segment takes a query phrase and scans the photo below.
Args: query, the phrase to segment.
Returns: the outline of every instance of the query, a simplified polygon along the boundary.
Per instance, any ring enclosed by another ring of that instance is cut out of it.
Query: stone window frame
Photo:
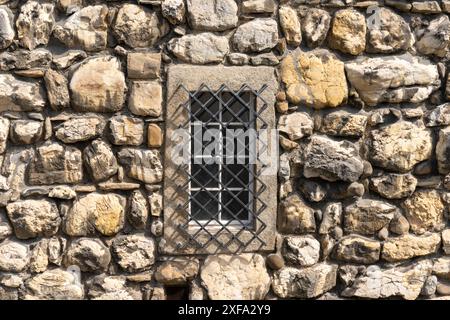
[[[182,255],[187,254],[214,254],[240,252],[273,252],[275,248],[276,236],[277,198],[277,174],[263,175],[258,177],[267,188],[257,197],[268,207],[257,217],[267,225],[258,236],[264,243],[256,240],[241,248],[233,241],[228,248],[222,248],[214,241],[209,242],[205,247],[199,247],[190,243],[186,246],[187,237],[179,230],[178,226],[186,221],[187,217],[186,212],[177,208],[186,202],[186,196],[177,191],[177,186],[185,183],[188,178],[180,174],[177,165],[170,159],[175,143],[171,142],[172,133],[185,123],[189,116],[187,111],[181,106],[190,99],[187,91],[197,91],[204,83],[212,90],[217,90],[224,84],[233,91],[237,91],[245,84],[256,90],[268,86],[261,94],[261,98],[269,105],[260,115],[261,119],[266,123],[269,130],[276,128],[275,103],[275,98],[279,85],[275,73],[275,68],[263,66],[254,67],[244,66],[207,66],[175,65],[168,68],[167,79],[166,119],[165,133],[166,139],[164,154],[164,192],[163,196],[164,206],[164,227],[163,244],[161,249],[164,254]],[[245,231],[240,234],[238,238],[248,241],[254,235],[250,232]],[[262,106],[262,102],[257,102],[255,107],[257,113]],[[221,233],[217,238],[225,242],[226,236]],[[198,237],[205,239],[210,236],[202,232]],[[268,145],[269,149],[279,147]],[[256,125],[258,130],[259,126],[258,121]],[[256,164],[257,168],[261,164]]]

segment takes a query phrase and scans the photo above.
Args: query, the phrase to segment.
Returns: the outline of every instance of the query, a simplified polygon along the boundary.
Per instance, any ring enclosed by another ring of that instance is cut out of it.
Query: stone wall
[[[191,299],[363,298],[448,299],[450,295],[450,233],[448,213],[450,199],[450,133],[450,90],[446,71],[450,38],[450,1],[268,0],[151,0],[130,1],[72,0],[36,1],[0,0],[0,299],[165,299],[185,287]],[[281,149],[279,175],[277,252],[252,254],[173,257],[158,254],[164,225],[162,210],[164,123],[167,67],[179,64],[272,66],[279,79],[281,91],[274,92]]]

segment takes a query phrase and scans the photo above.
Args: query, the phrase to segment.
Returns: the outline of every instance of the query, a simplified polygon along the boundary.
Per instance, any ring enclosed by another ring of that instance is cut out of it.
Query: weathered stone
[[[72,199],[76,197],[76,193],[71,187],[65,186],[56,186],[50,190],[48,195],[50,198],[54,198],[67,200]]]
[[[147,128],[147,133],[148,131],[147,138],[147,143],[148,147],[161,147],[163,143],[163,134],[161,128],[156,124],[149,124]]]
[[[26,186],[26,176],[27,168],[35,153],[33,149],[27,148],[10,148],[4,155],[1,173],[3,177],[6,177],[6,184],[7,188],[3,187],[2,189],[9,189],[6,193],[1,193],[0,200],[5,206],[8,201],[15,201],[19,199],[21,192]]]
[[[28,1],[20,7],[20,13],[16,21],[17,35],[21,46],[31,50],[40,45],[47,45],[55,23],[54,12],[54,5],[49,3],[40,3],[37,1]]]
[[[351,233],[356,232],[365,235],[372,235],[388,225],[393,218],[398,209],[394,206],[386,202],[376,200],[364,199],[358,199],[356,202],[345,207],[344,223],[346,232]]]
[[[69,67],[75,63],[80,61],[86,58],[87,54],[83,51],[79,50],[69,50],[59,55],[54,55],[53,58],[53,63],[57,69],[65,69]]]
[[[30,254],[28,246],[17,242],[9,241],[5,241],[0,244],[0,270],[6,272],[20,272],[27,268],[29,263],[30,258]]]
[[[310,236],[290,236],[284,238],[282,250],[285,260],[293,265],[305,267],[314,265],[319,261],[320,255],[320,243],[314,237]]]
[[[407,50],[414,44],[414,37],[407,22],[400,16],[395,13],[391,10],[386,8],[377,8],[377,18],[369,22],[368,42],[367,51],[369,52],[384,53],[390,53]]]
[[[355,297],[376,299],[394,297],[398,296],[408,300],[413,300],[418,297],[425,282],[430,274],[431,268],[431,264],[427,261],[423,261],[409,265],[398,267],[394,267],[387,269],[382,269],[377,266],[370,266],[360,275],[356,279],[352,285],[341,293],[344,297]]]
[[[436,190],[421,190],[415,192],[413,195],[404,201],[403,206],[405,210],[405,215],[409,222],[412,231],[417,234],[421,234],[427,231],[432,231],[436,229],[439,229],[444,222],[443,217],[445,207],[440,195]]]
[[[420,294],[421,295],[426,297],[430,297],[434,295],[436,291],[438,281],[436,276],[429,276],[425,282]]]
[[[281,6],[279,9],[279,14],[280,24],[285,37],[288,44],[297,46],[301,44],[302,39],[301,28],[300,20],[296,11],[292,8],[288,6]]]
[[[133,48],[142,47],[150,47],[154,45],[158,39],[166,34],[167,30],[167,26],[165,22],[159,19],[156,13],[146,9],[145,7],[132,4],[123,4],[117,14],[113,28],[113,31],[117,39],[122,42]]]
[[[93,272],[97,271],[106,270],[111,260],[111,256],[108,248],[98,239],[80,238],[71,243],[67,250],[65,257],[65,265],[70,266],[75,265],[79,267],[81,271],[88,272]]]
[[[218,36],[211,33],[202,33],[198,34],[192,34],[186,35],[180,38],[175,38],[168,43],[168,49],[181,61],[193,64],[198,64],[217,63],[222,62],[225,56],[229,51],[228,39],[222,36]]]
[[[13,234],[13,229],[8,221],[8,220],[5,215],[1,214],[0,217],[0,241],[2,241],[8,237]]]
[[[105,236],[110,236],[115,235],[118,231],[122,229],[124,223],[125,207],[126,199],[119,195],[111,193],[105,194],[91,193],[76,200],[68,212],[65,217],[65,232],[71,236],[85,236],[94,233],[95,229]]]
[[[61,11],[66,14],[71,14],[75,12],[79,11],[83,4],[83,1],[81,0],[57,0],[57,8]]]
[[[446,253],[444,254],[450,255],[450,229],[446,229],[442,231],[442,237],[443,251]],[[0,238],[1,240],[1,235]]]
[[[204,286],[208,293],[209,298],[213,300],[232,300],[236,299],[253,300],[257,300],[264,299],[270,287],[270,278],[265,267],[264,259],[261,255],[245,253],[237,255],[211,255],[207,257],[201,270],[200,276]]]
[[[7,111],[41,111],[45,105],[45,95],[41,86],[38,82],[30,81],[22,81],[10,74],[0,74],[0,112]]]
[[[363,172],[363,161],[359,155],[359,148],[354,144],[348,141],[336,141],[324,136],[313,136],[305,151],[305,160],[303,174],[307,178],[319,177],[328,181],[334,181],[341,180],[350,182],[357,181]]]
[[[10,121],[6,118],[2,117],[0,117],[0,154],[5,152],[8,138],[10,125]]]
[[[161,5],[161,7],[162,15],[171,23],[175,25],[183,22],[184,21],[185,13],[186,10],[184,0],[164,0]]]
[[[275,12],[276,4],[275,0],[244,0],[242,3],[241,9],[243,13],[271,13]]]
[[[444,57],[448,51],[448,47],[450,43],[450,18],[446,15],[441,15],[430,22],[426,28],[420,29],[416,32],[417,41],[416,43],[416,47],[419,52],[426,55],[435,55],[439,57]]]
[[[84,50],[93,52],[100,51],[106,48],[108,32],[108,26],[107,22],[108,10],[107,6],[103,5],[98,5],[94,6],[87,6],[76,12],[56,26],[53,33],[54,37],[70,48],[80,48]]]
[[[278,25],[275,20],[268,18],[258,18],[243,24],[238,27],[232,39],[234,47],[240,52],[260,52],[275,47],[278,42]]]
[[[7,204],[6,208],[9,218],[14,228],[16,237],[20,239],[26,239],[38,237],[48,237],[57,233],[61,220],[57,206],[53,201],[41,200],[23,200]]]
[[[49,262],[59,266],[61,265],[64,251],[65,252],[67,241],[65,238],[61,237],[55,237],[57,236],[50,238],[48,241],[48,258]]]
[[[155,245],[153,240],[143,235],[129,235],[125,236],[120,236],[115,239],[112,246],[114,257],[121,268],[129,272],[136,272],[146,270],[154,264],[155,260]]]
[[[302,233],[315,232],[316,226],[314,215],[314,210],[306,205],[298,195],[295,194],[288,197],[281,203],[280,208],[280,212],[278,216],[278,231],[285,233]]]
[[[333,48],[352,55],[358,55],[365,50],[366,42],[366,24],[364,15],[353,9],[343,9],[336,12],[332,21],[329,44]]]
[[[282,115],[279,119],[278,126],[278,130],[288,135],[290,140],[298,140],[313,133],[314,125],[313,119],[306,113],[302,112],[295,112],[288,115]]]
[[[141,52],[129,52],[127,55],[127,74],[129,78],[136,79],[155,79],[159,77],[161,66],[161,53]]]
[[[23,297],[26,300],[74,300],[83,299],[84,295],[84,290],[80,280],[75,273],[74,273],[60,269],[53,269],[37,275],[29,279],[25,283],[26,290]]]
[[[370,188],[382,196],[389,199],[399,199],[408,197],[415,191],[417,184],[417,180],[411,173],[405,174],[386,173],[383,175],[378,177],[374,177],[370,179]]]
[[[195,30],[212,31],[222,31],[231,29],[237,26],[238,18],[238,8],[236,2],[233,0],[220,0],[211,2],[207,2],[200,0],[187,0],[187,5],[189,25]]]
[[[370,132],[369,151],[369,156],[372,163],[373,164],[389,170],[404,172],[410,171],[416,164],[431,157],[432,147],[432,137],[430,131],[409,122],[401,121]]]
[[[116,174],[118,170],[118,164],[113,152],[110,146],[105,142],[99,139],[93,141],[90,145],[85,148],[83,152],[84,160],[85,165],[94,181],[102,181],[107,179]]]
[[[149,184],[157,183],[162,181],[162,166],[159,151],[155,150],[142,150],[130,148],[123,148],[118,154],[119,162],[125,166],[127,170],[127,175],[132,178],[136,179]]]
[[[146,228],[148,218],[149,208],[147,201],[143,194],[141,190],[135,190],[131,195],[129,199],[129,207],[127,215],[128,221],[132,224],[134,228],[141,230]]]
[[[413,2],[412,3],[412,7],[411,11],[415,13],[422,13],[426,14],[437,13],[441,12],[441,9],[438,1],[415,1]]]
[[[332,289],[336,285],[337,269],[337,265],[333,265],[322,263],[314,266],[302,269],[298,269],[290,267],[286,267],[281,269],[274,274],[272,284],[272,289],[277,296],[281,298],[314,298]]]
[[[122,115],[111,117],[109,126],[111,134],[112,143],[118,145],[139,145],[143,143],[144,123],[141,119]]]
[[[430,111],[426,113],[425,118],[425,125],[429,127],[442,126],[446,125],[450,125],[450,103],[446,103],[436,107]],[[447,83],[447,88],[448,86],[448,81]]]
[[[82,163],[82,156],[81,151],[76,148],[62,145],[58,143],[48,142],[37,148],[35,157],[30,166],[29,175],[29,180],[30,184],[35,185],[62,183],[76,183],[81,181],[83,176]]]
[[[375,263],[380,259],[381,246],[380,242],[359,236],[351,236],[342,237],[336,247],[334,257],[338,260],[356,263],[361,264],[370,264]]]
[[[443,279],[450,280],[450,257],[439,257],[441,258],[434,259],[433,262],[433,270],[432,272],[441,279]]]
[[[14,143],[19,144],[33,144],[41,139],[43,131],[43,124],[41,121],[23,120],[15,120],[11,122],[10,131],[10,138]]]
[[[441,242],[440,234],[432,234],[424,236],[416,236],[409,234],[394,238],[391,238],[384,242],[381,257],[388,262],[394,262],[406,260],[415,257],[423,256],[434,253],[438,250]]]
[[[179,285],[185,285],[190,281],[197,276],[199,269],[199,264],[198,260],[190,259],[178,259],[166,261],[159,265],[155,273],[155,277],[156,281],[165,285],[170,285],[174,286]]]
[[[52,60],[52,53],[46,49],[39,48],[32,50],[27,50],[23,49],[12,51],[5,51],[0,54],[0,70],[5,71],[16,70],[35,69],[41,70],[48,69]]]
[[[133,81],[132,84],[130,98],[129,97],[128,107],[131,112],[136,115],[142,116],[159,117],[162,112],[162,88],[160,83],[156,81]]]
[[[150,211],[152,216],[154,217],[158,217],[160,216],[163,209],[163,201],[161,192],[157,191],[153,191],[151,195],[150,195],[148,199],[150,204]]]
[[[390,231],[398,235],[400,235],[407,234],[410,228],[410,226],[408,220],[403,216],[399,214],[393,218],[390,223],[389,228]]]
[[[345,111],[338,111],[327,114],[323,117],[320,128],[320,131],[328,135],[337,136],[343,136],[358,137],[363,135],[365,131],[367,120],[367,116],[362,114],[355,114],[349,113]]]
[[[437,67],[425,59],[412,56],[409,52],[403,55],[371,58],[364,57],[352,62],[346,64],[345,68],[348,80],[356,90],[363,101],[370,106],[374,106],[380,103],[422,102],[428,98],[430,94],[438,88],[440,83]]]
[[[39,273],[43,272],[47,270],[48,264],[48,240],[44,239],[35,244],[31,251],[30,261],[29,264],[29,268],[30,272],[35,273]]]
[[[70,106],[70,99],[69,95],[68,82],[65,76],[49,68],[45,73],[44,78],[47,94],[48,99],[50,105],[53,110],[59,110],[67,108]]]
[[[105,127],[105,121],[101,117],[95,116],[76,116],[62,123],[62,125],[56,128],[55,136],[60,140],[66,143],[73,143],[90,140],[95,138],[102,134]]]
[[[5,49],[11,45],[13,41],[15,36],[14,23],[14,16],[11,10],[6,6],[1,5],[0,8],[0,49]]]
[[[448,155],[450,151],[450,127],[446,127],[439,131],[439,137],[438,141],[436,145],[436,156],[438,168],[440,174],[446,174],[450,173],[450,160],[448,159]]]
[[[290,102],[294,104],[305,104],[314,108],[319,109],[327,107],[334,107],[338,106],[347,100],[348,92],[347,84],[344,69],[344,64],[328,51],[319,49],[310,52],[304,53],[297,50],[291,53],[285,58],[281,64],[281,77],[287,89],[287,97]]]
[[[333,229],[338,226],[340,226],[342,218],[342,205],[343,204],[335,202],[337,203],[329,203],[325,208],[320,226],[319,230],[319,234],[327,234]]]
[[[87,112],[115,112],[122,109],[125,99],[124,93],[126,89],[125,77],[121,70],[120,63],[117,58],[110,56],[99,56],[88,60],[77,69],[73,75],[70,82],[70,88],[73,107],[78,111]]]
[[[302,30],[307,43],[308,47],[313,48],[321,45],[327,36],[330,27],[331,19],[330,14],[326,11],[321,9],[313,8],[309,8],[305,16],[302,20]]]
[[[108,276],[105,274],[94,277],[88,283],[88,294],[91,300],[142,300],[142,294],[137,284],[131,284],[126,282],[126,277],[122,276]]]

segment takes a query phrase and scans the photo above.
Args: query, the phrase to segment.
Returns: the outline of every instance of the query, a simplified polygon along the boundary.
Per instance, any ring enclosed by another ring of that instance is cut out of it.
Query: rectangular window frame
[[[225,233],[217,235],[218,241],[208,241],[211,235],[208,231],[195,235],[195,228],[190,228],[184,233],[180,231],[180,226],[186,223],[189,219],[186,208],[182,207],[186,200],[186,190],[179,190],[188,180],[188,173],[180,171],[178,165],[173,162],[171,158],[177,141],[171,140],[175,131],[184,126],[189,118],[188,111],[183,107],[189,100],[189,91],[197,91],[204,83],[212,90],[218,90],[225,84],[231,91],[238,92],[244,84],[255,90],[259,90],[263,87],[267,87],[261,94],[255,105],[256,111],[266,125],[267,130],[275,129],[275,95],[278,90],[278,82],[275,75],[275,69],[271,67],[254,67],[244,66],[240,67],[212,66],[173,65],[168,68],[167,79],[166,114],[166,142],[164,156],[164,231],[161,248],[162,253],[175,255],[198,254],[214,254],[244,252],[271,252],[275,250],[277,201],[277,174],[257,176],[260,182],[256,181],[256,187],[261,184],[268,186],[258,196],[259,203],[254,205],[260,208],[264,203],[264,208],[259,215],[255,225],[259,231],[257,239],[253,240],[254,236],[251,230],[236,228],[236,232],[231,235]],[[196,242],[201,242],[207,244],[202,247],[188,240],[192,235],[196,236]],[[239,237],[241,243],[246,243],[244,248],[234,241],[233,237]],[[267,145],[269,149],[278,148],[278,142]],[[255,130],[260,130],[261,124],[257,120]],[[211,232],[220,227],[211,226]],[[225,247],[218,242],[230,244]],[[265,228],[260,228],[261,220]],[[258,162],[257,167],[261,167]]]

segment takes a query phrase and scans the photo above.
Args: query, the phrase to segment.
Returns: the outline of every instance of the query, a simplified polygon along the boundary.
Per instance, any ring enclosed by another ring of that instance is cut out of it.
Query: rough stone
[[[330,14],[326,11],[321,9],[315,8],[309,8],[305,16],[302,20],[302,30],[304,33],[304,37],[309,48],[314,48],[320,46],[326,38],[330,27],[331,19]]]
[[[148,10],[145,7],[134,4],[123,4],[120,8],[117,14],[113,27],[114,34],[118,40],[133,48],[146,47],[152,47],[159,39],[159,38],[165,35],[167,31],[167,24],[162,20],[160,20],[155,12]]]
[[[435,294],[438,281],[436,276],[429,276],[425,282],[420,294],[423,296],[430,297],[434,295]]]
[[[79,50],[69,50],[59,55],[54,55],[53,58],[53,63],[57,69],[65,69],[82,60],[86,58],[87,54],[83,51]]]
[[[58,72],[51,69],[48,69],[45,73],[44,78],[47,94],[48,99],[50,105],[53,110],[59,110],[67,108],[70,106],[70,99],[68,86],[68,82],[65,76]]]
[[[306,205],[302,200],[296,193],[284,199],[280,206],[280,212],[278,216],[278,231],[285,233],[303,233],[314,232],[316,229],[316,225],[314,215],[314,210]]]
[[[156,124],[149,124],[147,128],[148,135],[147,136],[147,143],[148,147],[161,147],[163,143],[163,136],[162,129]]]
[[[171,286],[184,285],[196,277],[199,271],[199,264],[198,260],[190,259],[176,259],[172,260],[166,261],[159,265],[155,273],[155,279],[160,283]]]
[[[291,236],[284,238],[282,251],[286,262],[303,267],[311,266],[315,264],[319,261],[320,255],[320,243],[314,237],[310,236],[296,236],[294,237]]]
[[[129,97],[128,107],[131,112],[136,115],[141,116],[159,117],[162,112],[162,88],[160,83],[156,81],[133,81],[131,88],[130,99]]]
[[[381,246],[380,242],[376,241],[364,237],[351,235],[341,238],[335,249],[334,257],[338,260],[355,263],[362,264],[372,264],[377,262],[380,258]]]
[[[65,265],[70,266],[75,265],[79,267],[81,271],[88,272],[94,272],[104,270],[108,267],[111,257],[109,250],[99,239],[80,238],[71,243],[67,250],[65,257]]]
[[[136,272],[146,270],[154,264],[155,260],[155,245],[153,239],[147,237],[143,235],[128,235],[126,236],[118,236],[113,242],[112,249],[115,259],[121,268],[129,272]]]
[[[143,142],[144,127],[144,123],[141,119],[122,115],[111,117],[109,126],[111,134],[111,140],[113,144],[118,145],[141,145]]]
[[[115,112],[122,109],[125,99],[125,92],[126,88],[125,77],[121,70],[120,63],[117,58],[110,56],[98,56],[88,60],[79,67],[72,76],[70,83],[70,88],[73,107],[78,111],[87,112]]]
[[[436,190],[421,190],[415,192],[413,195],[404,201],[403,206],[405,210],[405,215],[409,222],[412,231],[417,234],[421,234],[427,231],[432,231],[440,228],[444,221],[444,209],[445,207],[440,195]]]
[[[385,198],[392,199],[399,199],[408,197],[412,195],[416,188],[417,184],[417,180],[411,173],[405,174],[386,173],[381,176],[377,177],[370,178],[370,188]]]
[[[0,270],[6,272],[20,272],[27,268],[29,263],[30,258],[30,254],[28,246],[17,242],[7,240],[7,241],[0,243]]]
[[[302,112],[295,112],[287,115],[283,115],[279,118],[278,125],[278,130],[288,135],[290,140],[298,140],[306,136],[310,136],[313,133],[314,125],[313,119],[306,113]]]
[[[288,44],[296,46],[300,45],[302,40],[301,25],[300,20],[297,13],[293,8],[286,6],[281,6],[279,9],[279,16],[281,28],[285,36],[286,40]]]
[[[320,128],[320,131],[328,135],[337,136],[361,137],[364,134],[367,122],[367,116],[362,114],[355,114],[349,113],[345,111],[337,111],[328,114],[323,117]]]
[[[369,156],[372,163],[383,168],[400,172],[405,172],[410,171],[417,163],[431,158],[432,146],[432,137],[430,131],[409,122],[401,121],[370,132],[369,151]]]
[[[238,27],[232,39],[234,47],[240,52],[260,52],[265,50],[274,48],[278,42],[278,25],[276,21],[270,18],[258,18],[243,24]]]
[[[294,104],[305,104],[314,108],[319,109],[327,107],[334,107],[338,106],[347,100],[348,90],[343,62],[337,59],[333,54],[326,50],[318,49],[310,52],[304,53],[297,50],[289,54],[281,63],[281,78],[287,89],[287,97],[289,101]]]
[[[398,235],[402,235],[407,234],[410,228],[410,226],[408,220],[403,216],[399,214],[392,219],[389,226],[389,230],[394,233]]]
[[[276,4],[275,0],[244,0],[242,3],[241,9],[243,13],[271,13],[275,12]]]
[[[10,74],[0,74],[0,112],[7,111],[41,111],[45,105],[45,95],[40,84],[38,82],[30,81],[22,81]]]
[[[147,225],[148,216],[149,212],[149,207],[147,201],[141,190],[136,190],[130,195],[129,202],[129,207],[127,215],[128,220],[133,226],[135,228],[139,230],[143,230]]]
[[[17,34],[20,45],[28,49],[32,50],[40,45],[47,45],[55,23],[54,12],[54,5],[49,3],[40,3],[37,1],[28,1],[20,7],[20,13],[16,20]]]
[[[360,275],[356,279],[352,285],[341,293],[344,297],[354,297],[376,299],[394,297],[401,297],[408,300],[415,300],[419,295],[425,282],[429,275],[431,270],[431,264],[427,261],[422,261],[411,265],[382,269],[377,266],[370,266]]]
[[[155,79],[159,77],[161,66],[161,53],[143,52],[129,52],[127,55],[127,74],[129,78],[134,79]]]
[[[56,3],[59,10],[68,15],[76,12],[80,10],[83,4],[83,1],[81,0],[57,0]]]
[[[84,236],[94,234],[95,229],[105,236],[110,236],[115,235],[118,231],[122,229],[124,223],[125,209],[125,199],[119,195],[111,193],[105,194],[91,193],[76,200],[66,215],[64,223],[66,235],[75,236]]]
[[[207,257],[202,267],[200,275],[203,285],[207,291],[209,298],[213,300],[233,300],[237,299],[252,300],[257,300],[264,299],[270,287],[270,278],[265,266],[264,258],[261,255],[246,253],[237,255],[211,255]]]
[[[434,259],[433,262],[433,270],[432,272],[441,279],[443,279],[450,280],[450,257],[439,257],[441,258]]]
[[[15,36],[14,21],[14,16],[11,10],[6,6],[1,5],[0,8],[0,49],[5,49],[11,45],[13,41]]]
[[[360,58],[353,62],[346,63],[345,68],[348,80],[356,90],[363,101],[370,106],[374,106],[380,103],[395,103],[408,102],[417,103],[426,100],[432,92],[436,90],[440,84],[438,72],[436,65],[431,64],[428,60],[412,56],[409,52],[403,55],[371,58],[366,57]]]
[[[200,0],[187,0],[187,7],[189,24],[194,30],[211,31],[224,31],[236,27],[238,22],[238,14],[237,16],[238,8],[236,2],[233,0],[220,0],[211,2],[207,2]]]
[[[91,300],[142,300],[142,294],[138,286],[139,285],[127,283],[126,277],[122,276],[109,276],[104,274],[95,277],[90,280],[88,284],[88,294]]]
[[[4,214],[0,215],[0,241],[2,241],[8,237],[13,234],[13,229],[8,221],[8,220]]]
[[[48,243],[47,239],[44,239],[35,244],[31,251],[29,266],[29,270],[33,273],[40,273],[45,271],[48,267]]]
[[[168,43],[168,49],[181,61],[193,64],[197,64],[218,63],[223,61],[225,56],[229,51],[228,39],[223,36],[218,36],[211,33],[202,33],[198,34],[192,34],[186,35],[180,38],[175,38]]]
[[[417,41],[416,43],[416,47],[419,52],[426,55],[435,55],[439,57],[444,57],[448,51],[448,47],[450,43],[450,20],[447,15],[441,15],[430,22],[426,28],[420,29],[416,32]]]
[[[76,183],[81,181],[83,176],[82,163],[82,156],[81,151],[76,148],[62,145],[58,143],[51,142],[47,142],[36,149],[36,156],[30,165],[29,174],[29,180],[30,184],[35,185],[62,183]]]
[[[414,43],[414,37],[407,22],[400,16],[395,13],[391,10],[386,8],[377,8],[377,19],[373,21],[373,24],[369,25],[367,52],[386,53],[392,53],[409,49]]]
[[[450,160],[448,159],[448,155],[450,151],[450,127],[446,127],[439,131],[439,137],[438,141],[436,145],[436,158],[438,166],[438,170],[440,174],[446,174],[450,173]]]
[[[10,203],[6,206],[7,214],[14,228],[16,237],[20,239],[26,239],[38,237],[48,237],[57,233],[61,220],[57,206],[53,201],[41,200],[23,200]]]
[[[99,139],[93,141],[90,145],[85,148],[83,152],[84,162],[90,174],[94,181],[102,181],[107,179],[116,174],[118,170],[118,165],[117,160],[110,146],[105,142]]]
[[[324,136],[313,136],[305,151],[305,160],[303,174],[307,178],[319,177],[328,181],[334,181],[341,180],[351,182],[357,181],[363,172],[363,161],[359,155],[359,148],[354,144],[348,141],[336,141]]]
[[[54,198],[67,200],[72,199],[76,197],[76,193],[71,187],[65,186],[56,186],[50,190],[48,195],[50,198]]]
[[[324,263],[321,263],[314,266],[301,269],[289,267],[282,268],[274,274],[272,284],[272,289],[277,296],[281,298],[314,298],[332,289],[336,285],[337,269],[337,265],[333,265]]]
[[[164,0],[161,5],[161,7],[162,15],[171,23],[175,25],[183,22],[185,17],[185,10],[186,12],[185,4],[183,0]]]
[[[142,150],[130,148],[123,148],[118,154],[119,162],[125,166],[127,170],[126,171],[128,176],[132,178],[136,179],[149,184],[157,183],[162,181],[162,166],[161,161],[160,154],[158,150]]]
[[[41,121],[23,120],[15,120],[11,122],[10,131],[10,139],[16,144],[33,144],[40,140],[42,136],[43,132],[43,124]]]
[[[322,234],[327,234],[330,232],[336,227],[340,226],[342,218],[342,204],[337,202],[333,203],[330,203],[325,207],[322,219],[319,230],[319,234],[324,235]]]
[[[376,200],[364,199],[359,199],[355,202],[345,207],[344,223],[345,227],[345,231],[351,233],[356,232],[365,235],[373,235],[388,225],[393,218],[394,214],[398,212],[398,209],[394,206],[386,202]]]
[[[364,15],[353,9],[343,9],[335,13],[332,23],[331,28],[329,44],[333,48],[352,55],[358,55],[364,51],[366,46],[366,23]]]
[[[56,26],[53,33],[54,37],[64,44],[68,47],[73,49],[78,48],[92,52],[100,51],[106,48],[108,32],[108,26],[107,22],[108,10],[107,6],[103,5],[97,5],[93,6],[87,6],[76,12],[60,23]]]
[[[450,229],[446,229],[442,231],[442,237],[443,251],[446,253],[444,254],[450,255]],[[1,240],[1,235],[0,238]]]
[[[408,234],[395,238],[391,238],[384,242],[382,252],[382,259],[391,262],[401,261],[416,257],[424,256],[436,252],[439,248],[441,242],[441,238],[439,234],[431,234],[424,236],[417,236]]]
[[[7,143],[9,132],[10,125],[10,121],[6,118],[2,117],[0,117],[0,154],[5,152],[6,150]]]
[[[74,143],[82,141],[87,141],[95,138],[101,135],[105,127],[105,121],[101,117],[95,116],[77,116],[71,118],[68,120],[63,122],[62,125],[56,128],[55,136],[60,140],[66,143]]]
[[[71,272],[60,269],[55,269],[51,270],[48,270],[29,279],[25,283],[26,291],[23,298],[26,300],[76,300],[83,299],[84,295],[84,290],[77,275]]]
[[[425,118],[425,123],[427,127],[443,126],[450,125],[450,103],[446,103],[436,107],[430,111],[426,113]],[[448,88],[448,83],[447,86]]]

